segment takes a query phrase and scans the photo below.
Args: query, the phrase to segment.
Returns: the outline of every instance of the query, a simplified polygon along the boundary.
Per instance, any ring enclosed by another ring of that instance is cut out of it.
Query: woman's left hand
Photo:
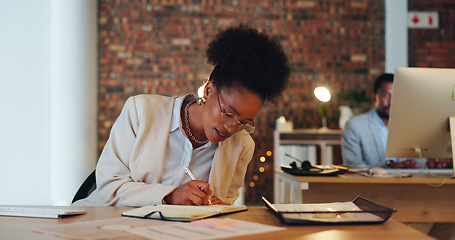
[[[212,196],[212,197],[211,201],[212,205],[228,205],[222,201],[222,200],[215,196]]]

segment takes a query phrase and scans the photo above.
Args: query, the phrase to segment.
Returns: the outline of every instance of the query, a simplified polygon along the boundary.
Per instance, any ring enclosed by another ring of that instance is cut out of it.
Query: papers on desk
[[[266,206],[270,209],[286,224],[342,224],[365,223],[383,223],[390,217],[395,210],[377,204],[359,196],[352,202],[339,202],[315,204],[273,204],[263,197],[262,198]]]
[[[211,226],[198,226],[197,221],[191,223],[185,222],[173,222],[152,220],[148,219],[132,218],[126,218],[116,218],[104,219],[82,222],[64,224],[33,230],[37,232],[54,235],[60,237],[72,239],[83,239],[87,240],[108,239],[123,239],[133,235],[141,236],[149,239],[164,240],[197,240],[227,238],[237,236],[269,232],[274,231],[285,230],[286,228],[271,226],[263,224],[232,219],[225,220],[229,222],[235,221],[235,224],[215,227]]]
[[[138,228],[150,226],[150,220],[146,220],[137,218],[126,218],[122,217],[120,218],[113,218],[96,220],[56,225],[38,229],[34,229],[33,231],[41,233],[48,234],[67,239],[86,239],[86,240],[124,238],[132,234],[126,231],[134,228]],[[160,221],[155,221],[157,225],[165,223]]]
[[[284,230],[284,228],[266,225],[257,223],[238,220],[233,220],[237,224],[219,228],[199,226],[189,223],[174,223],[165,225],[140,228],[128,230],[130,233],[151,239],[164,240],[180,240],[184,239],[191,240],[200,240],[226,238],[231,238],[237,236],[261,233],[269,232],[273,231]]]

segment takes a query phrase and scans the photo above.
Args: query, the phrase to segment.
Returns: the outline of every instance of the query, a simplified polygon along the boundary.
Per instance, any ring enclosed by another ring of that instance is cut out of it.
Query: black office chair
[[[86,179],[82,184],[75,195],[72,201],[72,203],[73,203],[78,200],[88,197],[92,191],[93,192],[96,188],[96,182],[95,171],[97,170],[94,170]]]

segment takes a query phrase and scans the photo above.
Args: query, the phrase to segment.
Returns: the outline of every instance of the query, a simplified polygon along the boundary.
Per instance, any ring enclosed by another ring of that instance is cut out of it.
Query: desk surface
[[[317,177],[295,176],[285,173],[279,169],[275,171],[281,180],[294,186],[299,189],[298,200],[305,203],[332,202],[341,201],[352,201],[355,197],[359,195],[382,205],[392,208],[396,208],[397,212],[392,215],[392,218],[404,222],[455,222],[455,179],[447,178],[443,179],[424,174],[413,174],[413,176],[408,178],[384,178],[366,177],[356,173],[346,173],[342,175],[334,177]]]
[[[341,225],[337,226],[333,225],[321,226],[292,226],[284,225],[270,212],[264,207],[248,207],[248,211],[228,215],[229,218],[255,222],[288,228],[285,230],[261,234],[240,236],[232,239],[316,239],[367,239],[371,240],[380,239],[433,239],[424,234],[393,219],[389,219],[386,223],[375,225]],[[122,207],[77,207],[88,210],[88,214],[84,215],[61,219],[24,218],[20,217],[0,217],[0,235],[2,239],[38,239],[61,239],[50,235],[33,232],[32,229],[47,227],[61,224],[87,221],[99,219],[119,217],[122,212],[132,208]],[[145,239],[132,235],[126,239]],[[152,224],[159,220],[143,220],[148,221]]]
[[[285,173],[281,170],[276,170],[276,174],[277,173],[287,178],[297,182],[320,183],[369,183],[392,184],[435,184],[433,185],[442,184],[455,184],[455,178],[440,178],[436,177],[426,174],[412,174],[412,177],[400,178],[392,178],[370,177],[363,176],[358,173],[352,173],[348,172],[338,176],[329,177],[327,176],[322,177],[320,176],[294,176],[290,174]]]

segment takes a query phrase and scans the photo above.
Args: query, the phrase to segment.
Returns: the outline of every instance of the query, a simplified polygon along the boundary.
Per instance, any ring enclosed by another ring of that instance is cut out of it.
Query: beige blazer
[[[113,126],[96,168],[97,189],[87,198],[77,201],[73,205],[98,206],[140,206],[161,204],[163,197],[170,193],[175,187],[160,184],[163,171],[167,160],[164,156],[168,142],[172,112],[176,97],[168,97],[157,95],[146,94],[130,97],[126,102],[121,113]],[[254,142],[249,134],[245,130],[233,135],[224,141],[219,143],[215,152],[210,173],[209,182],[213,194],[228,204],[232,204],[239,196],[239,188],[242,186],[248,165],[252,158],[255,146]]]

